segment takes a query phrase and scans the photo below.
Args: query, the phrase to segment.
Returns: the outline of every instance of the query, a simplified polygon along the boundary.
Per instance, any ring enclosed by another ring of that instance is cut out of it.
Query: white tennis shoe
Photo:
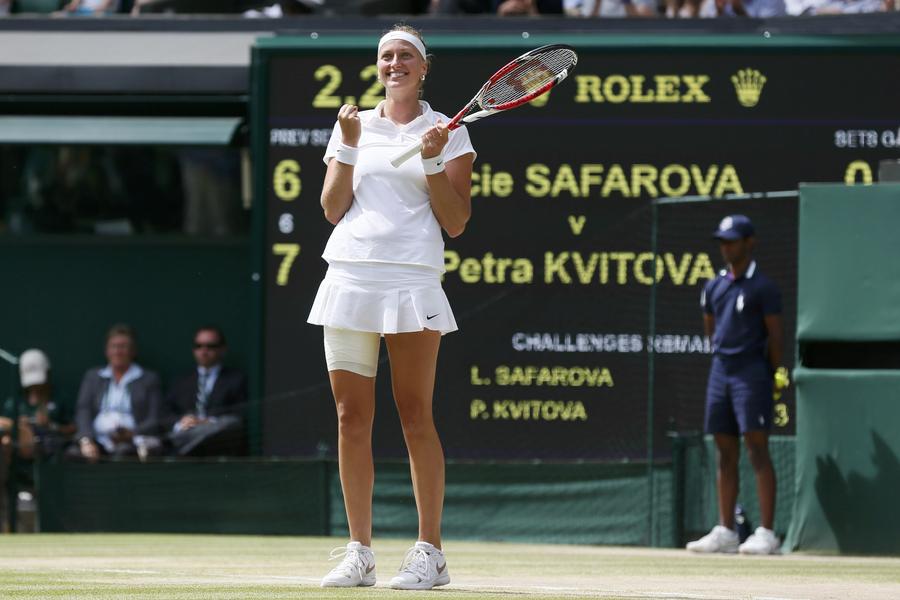
[[[716,525],[708,534],[697,540],[689,542],[685,547],[689,551],[700,553],[737,553],[739,546],[739,537],[736,532],[721,525]]]
[[[400,572],[391,580],[390,587],[394,589],[417,590],[424,590],[448,584],[450,580],[446,560],[442,551],[427,542],[418,541],[407,553],[400,568]]]
[[[343,557],[340,563],[335,567],[322,579],[321,587],[345,587],[372,586],[376,584],[375,561],[373,550],[357,541],[352,541],[345,547],[339,547],[332,550],[330,556],[330,560]]]
[[[780,542],[772,530],[762,527],[758,527],[753,534],[749,536],[739,548],[739,552],[742,554],[766,555],[779,553]]]

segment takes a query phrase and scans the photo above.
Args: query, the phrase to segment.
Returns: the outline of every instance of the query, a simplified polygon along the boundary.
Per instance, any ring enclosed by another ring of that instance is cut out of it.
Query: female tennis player
[[[390,362],[393,393],[409,455],[413,487],[418,513],[418,539],[389,585],[398,589],[427,589],[449,583],[447,564],[441,549],[441,519],[444,495],[444,456],[431,412],[440,337],[458,328],[439,280],[444,269],[442,228],[451,238],[462,234],[471,213],[470,183],[475,153],[465,127],[448,131],[448,118],[419,99],[431,63],[420,34],[410,27],[396,26],[377,43],[377,70],[387,96],[374,109],[360,112],[356,106],[342,105],[324,158],[327,168],[321,200],[326,219],[335,226],[322,256],[330,265],[312,306],[308,322],[324,326],[325,356],[337,412],[339,469],[351,541],[331,554],[342,562],[323,578],[322,587],[372,586],[376,581],[374,554],[371,549],[373,483],[372,430],[375,402],[375,379],[381,337],[385,339]],[[423,143],[420,156],[395,169],[389,158],[419,139]]]

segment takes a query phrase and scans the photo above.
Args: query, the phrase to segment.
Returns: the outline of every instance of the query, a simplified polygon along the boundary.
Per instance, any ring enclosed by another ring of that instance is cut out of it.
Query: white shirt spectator
[[[746,12],[746,16],[752,18],[767,18],[788,15],[785,0],[743,0],[742,3]],[[726,17],[732,17],[739,16],[735,12],[731,3],[727,3],[721,16]]]
[[[785,0],[787,14],[794,16],[805,15],[846,14],[875,13],[890,10],[891,1],[879,0]],[[900,1],[894,0],[895,9],[900,11]]]
[[[99,372],[99,376],[109,380],[107,390],[101,402],[100,410],[94,420],[93,429],[97,440],[108,452],[112,452],[115,445],[111,438],[111,434],[118,428],[125,428],[133,431],[136,426],[132,411],[131,400],[128,384],[143,376],[143,368],[133,363],[117,383],[113,377],[112,369],[108,366]]]
[[[637,12],[647,16],[657,13],[657,6],[656,0],[563,0],[564,13],[570,16],[581,17],[587,17],[596,16],[604,18],[620,18],[632,16]],[[599,11],[594,14],[596,2],[600,2]]]

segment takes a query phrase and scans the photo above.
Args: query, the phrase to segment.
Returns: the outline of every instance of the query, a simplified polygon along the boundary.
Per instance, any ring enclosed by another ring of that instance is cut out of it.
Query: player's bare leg
[[[441,549],[441,522],[444,494],[444,460],[442,447],[434,424],[432,404],[437,359],[441,336],[438,331],[425,331],[384,336],[390,357],[393,389],[409,454],[413,487],[419,518],[419,539],[409,550],[399,572],[390,582],[391,587],[397,589],[420,590],[448,584],[450,580],[446,559]]]
[[[440,528],[444,496],[444,457],[442,447],[433,420],[432,403],[437,359],[441,336],[437,331],[426,330],[420,332],[386,335],[385,339],[390,358],[393,390],[409,455],[413,486],[419,517],[419,540],[427,542],[440,549],[441,545]]]
[[[370,547],[372,532],[372,497],[374,481],[374,471],[372,451],[372,432],[375,404],[375,379],[345,370],[329,371],[338,416],[338,457],[340,477],[351,539]]]

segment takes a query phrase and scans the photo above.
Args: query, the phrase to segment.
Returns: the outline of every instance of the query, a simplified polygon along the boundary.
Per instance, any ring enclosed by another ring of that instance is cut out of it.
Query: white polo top
[[[444,244],[440,226],[432,212],[426,179],[420,158],[414,157],[396,169],[390,163],[390,158],[416,141],[440,118],[445,124],[450,120],[447,116],[433,111],[428,103],[420,101],[422,114],[406,125],[398,125],[383,116],[383,100],[376,108],[358,113],[362,126],[358,158],[353,177],[354,198],[350,207],[334,229],[324,250],[323,258],[327,261],[392,263],[425,266],[444,272]],[[465,126],[450,132],[443,154],[447,162],[468,153],[475,153]],[[340,124],[336,123],[324,156],[326,164],[334,157],[341,142]]]

